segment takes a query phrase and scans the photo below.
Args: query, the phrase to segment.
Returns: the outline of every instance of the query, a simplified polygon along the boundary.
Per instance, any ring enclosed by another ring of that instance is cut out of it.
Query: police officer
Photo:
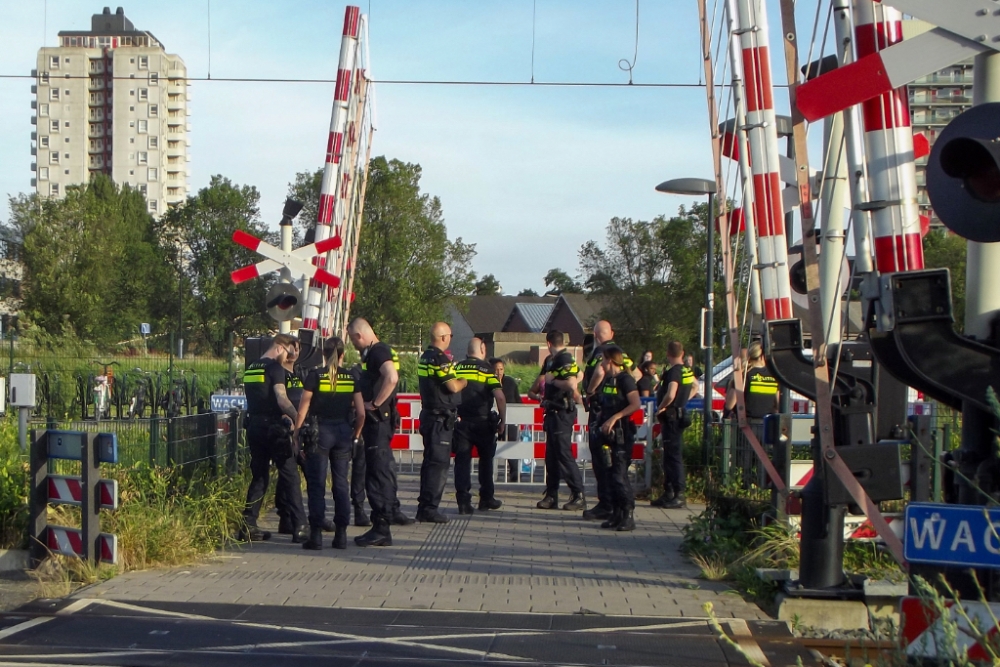
[[[604,380],[604,370],[602,365],[603,353],[608,347],[617,347],[613,340],[614,334],[611,324],[604,319],[595,324],[593,332],[594,340],[594,347],[584,369],[583,385],[586,389],[587,403],[590,407],[588,414],[588,442],[591,454],[591,463],[597,485],[598,503],[592,508],[583,513],[583,519],[593,520],[606,519],[612,515],[611,468],[605,464],[601,451],[601,437],[592,437],[597,427],[599,405],[600,401],[597,393]],[[636,369],[631,359],[623,353],[623,369],[631,375]]]
[[[663,453],[664,493],[650,505],[670,509],[677,509],[687,507],[684,496],[685,486],[685,473],[682,456],[682,441],[683,431],[690,423],[690,418],[685,407],[694,387],[695,379],[693,370],[685,365],[683,345],[678,341],[672,341],[667,348],[667,352],[669,368],[662,374],[657,398],[658,402],[657,418],[660,423]]]
[[[468,345],[468,358],[455,365],[456,375],[468,383],[461,393],[461,402],[458,408],[459,421],[456,426],[453,438],[453,446],[455,453],[455,483],[459,514],[473,514],[471,499],[471,474],[472,446],[476,447],[479,460],[479,506],[480,511],[499,509],[503,503],[495,498],[494,461],[497,445],[497,437],[505,431],[506,402],[501,383],[486,360],[486,347],[481,339],[473,337]],[[496,412],[491,411],[495,401]]]
[[[528,392],[529,399],[540,400],[544,413],[544,427],[546,434],[545,462],[546,488],[544,497],[535,506],[540,509],[555,509],[558,505],[558,493],[560,478],[564,477],[572,495],[570,501],[563,506],[564,510],[574,511],[587,509],[581,476],[572,452],[572,436],[576,415],[577,386],[580,379],[579,367],[573,356],[565,348],[565,337],[561,331],[554,329],[545,334],[549,355],[542,367],[540,374]]]
[[[298,366],[300,351],[299,341],[294,338],[294,345],[289,346],[288,353],[282,361],[282,366],[286,373],[285,377],[286,395],[293,406],[299,406],[303,388],[303,378],[301,370]],[[280,484],[275,493],[275,507],[279,516],[278,533],[291,535],[295,534],[296,529],[291,516],[287,509],[291,501],[285,496],[285,486]],[[305,474],[305,460],[295,442],[295,458],[297,466]],[[323,529],[332,531],[334,524],[330,523]]]
[[[453,433],[457,418],[457,409],[461,399],[461,393],[467,384],[466,380],[458,378],[450,358],[446,353],[452,337],[450,326],[443,322],[438,322],[431,328],[431,343],[418,360],[418,380],[421,399],[420,430],[423,441],[423,459],[420,471],[420,488],[416,521],[447,524],[448,518],[438,510],[446,482],[452,448]]]
[[[779,386],[777,381],[767,369],[761,343],[757,340],[749,346],[747,356],[748,370],[745,377],[745,396],[746,416],[750,419],[758,420],[778,411],[778,396]]]
[[[354,539],[359,546],[392,546],[390,523],[404,525],[414,522],[398,510],[397,489],[391,447],[391,441],[394,430],[395,400],[399,365],[398,356],[392,348],[379,340],[366,320],[357,317],[347,329],[352,344],[361,354],[361,369],[360,380],[365,416],[362,432],[365,449],[366,490],[372,510],[372,529]]]
[[[364,440],[360,439],[352,445],[350,464],[351,469],[350,476],[350,494],[354,512],[354,525],[358,527],[370,527],[372,523],[369,516],[364,507],[366,499],[366,472]],[[361,364],[356,364],[351,369],[360,376],[361,370]],[[394,518],[398,513],[402,519],[407,517],[398,512],[394,512]],[[398,510],[398,500],[396,510]]]
[[[624,369],[627,357],[619,347],[605,344],[602,355],[604,379],[597,392],[597,402],[590,407],[599,414],[590,437],[596,437],[600,444],[602,460],[610,470],[609,478],[613,509],[611,516],[601,524],[601,528],[613,528],[619,531],[631,531],[635,529],[634,514],[634,495],[628,475],[637,426],[627,417],[642,408],[635,379]]]
[[[282,365],[283,360],[297,342],[295,338],[286,334],[278,334],[267,351],[259,360],[248,365],[244,373],[244,390],[246,395],[248,416],[247,435],[250,452],[251,481],[248,489],[246,504],[243,515],[246,526],[238,536],[243,540],[267,540],[271,535],[257,526],[261,506],[269,481],[270,466],[273,462],[278,471],[278,487],[287,502],[287,511],[293,526],[305,526],[305,515],[302,507],[301,484],[291,443],[291,428],[297,416],[296,408],[288,399],[286,391],[286,372]],[[301,542],[306,536],[298,532],[293,537],[293,542]]]
[[[296,431],[301,435],[307,416],[316,416],[318,431],[305,445],[306,476],[309,511],[310,537],[303,545],[304,549],[318,550],[322,548],[322,533],[325,521],[325,484],[329,462],[332,469],[332,492],[335,508],[333,549],[347,549],[347,527],[350,522],[350,495],[348,487],[347,469],[353,446],[359,441],[365,418],[365,408],[360,386],[360,375],[355,369],[343,369],[344,342],[339,338],[331,337],[324,342],[323,353],[327,367],[312,370],[305,380],[296,423]]]

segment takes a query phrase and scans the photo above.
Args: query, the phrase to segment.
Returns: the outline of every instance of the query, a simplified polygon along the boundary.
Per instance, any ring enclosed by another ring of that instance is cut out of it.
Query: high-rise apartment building
[[[914,133],[922,133],[932,146],[946,125],[954,118],[972,105],[973,71],[973,60],[968,60],[920,78],[908,85],[912,129]],[[926,169],[928,158],[924,157],[916,160],[916,173],[920,214],[929,216],[932,226],[941,226],[941,222],[933,213],[926,188]]]
[[[113,15],[108,7],[93,16],[90,31],[61,31],[58,46],[39,49],[37,58],[36,83],[33,87],[36,131],[32,133],[35,178],[31,182],[40,195],[62,197],[67,186],[86,183],[95,172],[109,175],[118,185],[127,184],[144,192],[150,213],[160,216],[169,206],[183,201],[188,194],[189,97],[185,63],[178,55],[168,54],[161,43],[148,31],[136,30],[120,6]]]

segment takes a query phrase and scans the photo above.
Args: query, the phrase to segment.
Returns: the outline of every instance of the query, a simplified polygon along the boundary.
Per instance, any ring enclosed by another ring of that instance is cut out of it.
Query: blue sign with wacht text
[[[906,507],[905,516],[904,555],[909,562],[970,567],[1000,568],[1000,509],[989,509],[983,506],[956,505],[933,503],[911,503]]]
[[[211,395],[211,411],[225,413],[233,409],[242,410],[246,410],[246,397],[243,395]]]

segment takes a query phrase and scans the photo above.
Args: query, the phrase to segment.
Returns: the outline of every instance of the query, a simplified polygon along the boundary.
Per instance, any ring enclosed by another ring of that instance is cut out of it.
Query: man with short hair
[[[497,437],[505,431],[506,401],[500,382],[485,359],[487,347],[481,339],[473,337],[468,346],[468,358],[455,365],[456,375],[468,383],[461,393],[461,402],[458,408],[459,421],[454,432],[455,470],[455,481],[456,495],[460,514],[473,514],[471,499],[471,487],[472,447],[477,448],[479,463],[479,507],[481,511],[499,509],[503,503],[495,497],[494,461],[497,445]],[[496,411],[491,410],[495,402]]]
[[[240,531],[239,539],[253,541],[270,539],[270,533],[262,530],[257,526],[261,505],[269,483],[270,467],[273,462],[278,471],[278,494],[287,504],[284,509],[295,531],[293,542],[307,540],[306,517],[302,503],[301,484],[292,446],[291,427],[297,417],[296,407],[289,401],[286,391],[286,371],[281,364],[297,343],[296,339],[287,334],[278,334],[260,359],[247,365],[243,376],[248,415],[247,437],[250,454],[251,481],[248,488],[245,508],[243,514],[245,528]]]
[[[421,522],[448,523],[448,517],[438,511],[450,464],[453,433],[457,418],[457,409],[461,401],[461,393],[468,381],[457,376],[451,360],[446,353],[452,338],[451,328],[447,323],[437,322],[432,327],[430,344],[420,357],[418,364],[418,381],[421,400],[420,431],[423,441],[423,459],[420,471],[420,490],[416,520]]]
[[[359,546],[392,546],[390,523],[403,525],[414,522],[398,510],[396,481],[391,446],[399,365],[398,355],[392,348],[378,339],[369,323],[359,317],[348,326],[348,334],[352,344],[361,354],[361,393],[364,400],[365,416],[362,433],[365,446],[366,487],[369,502],[372,508],[372,527],[368,532],[354,539]]]
[[[684,429],[690,424],[690,418],[685,407],[693,389],[695,380],[693,370],[684,364],[684,351],[682,343],[673,340],[668,346],[667,352],[669,367],[661,378],[658,402],[657,417],[660,423],[663,454],[662,458],[664,475],[664,493],[657,499],[651,502],[652,506],[668,509],[680,509],[686,507],[685,496],[685,473],[682,455],[682,438]]]
[[[605,371],[602,361],[605,350],[613,347],[619,349],[614,340],[614,332],[609,321],[601,320],[595,324],[593,329],[594,347],[584,370],[583,384],[587,398],[588,414],[588,443],[591,455],[591,464],[597,485],[598,503],[583,513],[583,518],[589,520],[602,520],[610,517],[613,510],[611,483],[611,467],[606,464],[601,449],[604,439],[596,432],[599,425],[600,402],[598,391],[604,381]],[[633,361],[623,352],[623,365],[621,369],[634,378],[636,370]]]
[[[570,501],[563,506],[564,511],[586,510],[586,501],[581,476],[572,452],[572,437],[576,416],[576,401],[580,372],[575,358],[566,350],[565,337],[561,331],[553,329],[545,335],[549,354],[527,396],[535,400],[541,399],[541,405],[544,411],[544,427],[546,434],[545,464],[546,489],[544,498],[535,505],[540,509],[554,509],[558,507],[558,493],[560,478],[564,476],[572,495]]]

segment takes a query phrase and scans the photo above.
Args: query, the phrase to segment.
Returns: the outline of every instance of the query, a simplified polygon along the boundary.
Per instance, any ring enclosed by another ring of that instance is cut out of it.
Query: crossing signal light
[[[941,133],[931,152],[927,170],[927,190],[935,213],[951,231],[971,241],[985,243],[1000,242],[1000,103],[988,103],[975,106],[956,117]]]
[[[302,297],[298,289],[293,284],[280,282],[273,285],[268,291],[266,297],[266,308],[269,315],[278,322],[289,321],[300,315],[302,307]]]

